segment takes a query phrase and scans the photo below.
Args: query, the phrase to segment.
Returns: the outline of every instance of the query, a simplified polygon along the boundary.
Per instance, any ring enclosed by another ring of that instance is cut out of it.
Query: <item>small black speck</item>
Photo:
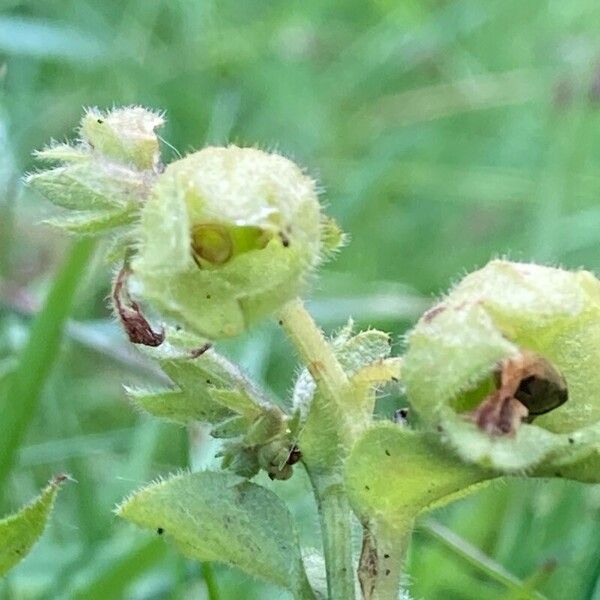
[[[206,299],[211,299],[211,295],[209,294],[207,294],[206,297]]]
[[[287,248],[288,246],[289,248],[290,243],[288,239],[284,238],[282,241],[282,245]]]
[[[569,443],[572,444],[575,442],[574,438],[569,437],[568,440]]]
[[[206,379],[206,384],[211,385],[212,383],[213,382],[209,379]]]
[[[386,553],[385,555],[384,553],[384,558],[387,559],[391,556],[390,555]]]
[[[164,533],[164,529],[162,527],[158,527],[157,529],[157,533],[158,535],[162,535]]]
[[[371,488],[367,485],[365,485],[365,488],[368,492],[370,489]]]
[[[442,426],[441,425],[437,425],[436,430],[439,432],[443,432],[444,430]]]
[[[104,122],[103,119],[99,118],[98,117],[97,122],[98,124],[102,124]]]
[[[393,382],[397,382],[400,380],[397,377],[393,376],[392,375],[391,379]]]
[[[175,327],[176,331],[181,331],[181,329],[182,329],[180,325],[176,325]]]
[[[388,451],[390,450],[385,449],[385,453],[387,456],[391,456],[390,452]]]
[[[22,551],[19,549],[15,549],[15,553],[18,555],[21,555]]]
[[[386,569],[385,574],[387,576],[389,576],[391,572],[390,569]]]
[[[278,323],[281,327],[283,325],[283,321],[281,319],[280,321],[279,319]]]

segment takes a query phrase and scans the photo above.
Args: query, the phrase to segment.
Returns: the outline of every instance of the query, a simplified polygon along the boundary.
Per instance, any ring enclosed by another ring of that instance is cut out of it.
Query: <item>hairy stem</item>
[[[364,600],[397,600],[399,595],[402,573],[408,547],[411,537],[412,527],[402,532],[387,526],[380,526],[373,523],[364,526],[363,539],[363,545],[359,567],[359,578]]]
[[[355,598],[355,578],[352,557],[352,512],[342,482],[338,466],[327,470],[319,469],[311,469],[311,465],[306,465],[313,486],[319,509],[324,552],[327,574],[328,596],[331,600],[347,600]],[[286,304],[280,313],[279,322],[294,345],[315,381],[323,400],[330,406],[331,412],[337,416],[331,420],[337,424],[340,439],[349,439],[349,427],[344,417],[349,397],[353,392],[349,380],[337,359],[333,350],[320,329],[299,299],[295,299]],[[342,461],[324,461],[339,465]]]
[[[352,512],[345,492],[341,483],[329,483],[323,479],[313,476],[311,479],[318,505],[327,575],[328,596],[329,600],[346,600],[355,598],[354,570],[352,556]]]
[[[279,322],[288,336],[295,346],[323,395],[339,409],[343,409],[346,404],[345,400],[350,390],[349,380],[338,361],[330,345],[325,338],[322,332],[304,306],[300,299],[294,299],[286,304],[281,311]]]

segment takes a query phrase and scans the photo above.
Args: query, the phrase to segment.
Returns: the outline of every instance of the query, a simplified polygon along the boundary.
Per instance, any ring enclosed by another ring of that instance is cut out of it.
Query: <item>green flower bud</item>
[[[160,157],[158,140],[155,130],[164,124],[164,119],[162,115],[138,106],[133,106],[102,112],[95,108],[88,109],[81,122],[80,132],[83,141],[88,144],[94,152],[116,161],[126,163],[143,170],[156,168]]]
[[[439,431],[464,459],[508,472],[517,472],[534,467],[544,468],[559,463],[562,467],[595,459],[600,443],[600,281],[587,271],[569,272],[560,269],[497,260],[463,279],[439,304],[424,315],[409,336],[403,374],[409,399],[427,428]]]
[[[88,110],[82,119],[79,130],[80,139],[71,144],[53,144],[35,154],[42,161],[58,163],[55,167],[38,171],[26,177],[25,182],[59,207],[65,209],[61,215],[47,222],[77,234],[97,234],[121,228],[122,236],[126,236],[123,226],[131,225],[138,220],[140,209],[152,187],[159,161],[159,141],[154,130],[163,123],[162,116],[141,107],[126,107],[104,112],[94,109]],[[116,252],[119,259],[124,252]]]
[[[138,254],[131,264],[141,294],[169,316],[212,339],[236,335],[260,318],[273,312],[299,292],[327,249],[323,233],[332,231],[331,224],[325,225],[314,182],[292,162],[284,157],[254,149],[231,146],[206,148],[169,165],[159,177],[151,197],[143,208]]]

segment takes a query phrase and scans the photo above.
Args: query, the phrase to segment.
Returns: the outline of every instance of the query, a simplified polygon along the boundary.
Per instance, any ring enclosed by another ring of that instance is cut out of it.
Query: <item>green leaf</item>
[[[383,523],[388,527],[402,531],[410,527],[417,515],[423,511],[442,505],[469,492],[474,486],[498,476],[495,472],[464,463],[443,449],[433,434],[412,431],[392,423],[380,423],[365,432],[352,449],[345,466],[345,481],[350,500],[355,511],[361,520],[373,520]]]
[[[236,414],[253,417],[258,415],[270,404],[260,394],[238,368],[211,348],[195,358],[193,349],[203,346],[203,340],[173,331],[168,331],[165,343],[158,347],[144,350],[148,354],[158,360],[162,368],[178,387],[174,390],[155,390],[128,389],[128,394],[135,406],[151,414],[182,424],[198,421],[202,421],[216,424]]]
[[[147,189],[147,184],[142,174],[124,166],[99,160],[93,161],[89,160],[84,162],[76,162],[63,166],[31,174],[27,177],[26,182],[54,204],[68,209],[88,211],[96,209],[104,210],[127,207],[142,199]]]
[[[272,492],[232,474],[208,472],[178,475],[151,485],[135,493],[117,509],[118,515],[138,525],[162,533],[173,541],[184,555],[202,561],[216,561],[235,566],[247,573],[286,588],[301,597],[301,590],[308,588],[295,529],[290,514],[282,501]]]
[[[55,498],[62,483],[66,480],[66,476],[58,476],[52,480],[37,498],[17,512],[0,520],[0,577],[23,559],[28,554],[43,532],[53,506]]]
[[[383,359],[389,356],[391,349],[391,339],[389,335],[381,331],[372,329],[360,332],[342,344],[337,351],[336,355],[345,372],[350,376],[357,372],[361,368]]]
[[[60,217],[46,219],[44,223],[64,230],[71,233],[86,235],[104,232],[133,222],[136,215],[134,210],[128,208],[116,210],[106,210],[91,212],[78,212],[74,214],[61,215]]]
[[[284,412],[259,392],[237,367],[211,348],[198,355],[197,349],[206,346],[205,341],[184,330],[176,331],[170,330],[165,342],[158,347],[145,349],[146,353],[158,360],[165,373],[173,380],[177,387],[170,390],[160,390],[126,389],[131,401],[138,408],[153,415],[184,425],[200,421],[215,425],[211,430],[213,437],[227,439],[223,452],[223,468],[229,468],[238,474],[248,478],[254,476],[262,466],[272,478],[288,478],[292,472],[291,466],[285,464],[297,438],[297,420],[293,422],[294,432],[288,426],[290,420]]]

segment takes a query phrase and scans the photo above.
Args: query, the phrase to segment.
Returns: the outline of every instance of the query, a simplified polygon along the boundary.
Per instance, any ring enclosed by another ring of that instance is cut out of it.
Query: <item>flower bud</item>
[[[409,336],[403,372],[408,398],[427,428],[439,431],[464,459],[508,472],[515,472],[532,467],[581,461],[597,452],[600,436],[600,319],[600,281],[587,271],[569,272],[554,268],[496,260],[465,278],[436,306],[423,315]]]
[[[151,197],[143,208],[138,253],[132,264],[134,275],[140,286],[140,293],[164,313],[201,334],[213,339],[236,335],[260,318],[273,312],[299,292],[327,249],[323,240],[324,222],[314,183],[291,160],[255,149],[230,146],[205,148],[169,165],[159,177]]]
[[[83,141],[90,145],[93,151],[107,158],[134,166],[135,168],[143,170],[156,168],[159,161],[159,143],[155,130],[164,124],[164,119],[162,115],[141,107],[134,106],[121,108],[103,112],[95,108],[88,109],[81,122],[80,132]]]
[[[71,232],[85,235],[108,232],[120,228],[124,235],[123,226],[130,225],[138,220],[140,209],[151,189],[159,161],[159,149],[158,138],[154,130],[163,123],[162,116],[141,107],[126,107],[104,112],[90,108],[82,119],[79,130],[80,138],[73,144],[53,144],[35,154],[42,161],[58,163],[55,167],[35,172],[26,177],[25,182],[59,207],[65,209],[62,214],[48,222]]]

